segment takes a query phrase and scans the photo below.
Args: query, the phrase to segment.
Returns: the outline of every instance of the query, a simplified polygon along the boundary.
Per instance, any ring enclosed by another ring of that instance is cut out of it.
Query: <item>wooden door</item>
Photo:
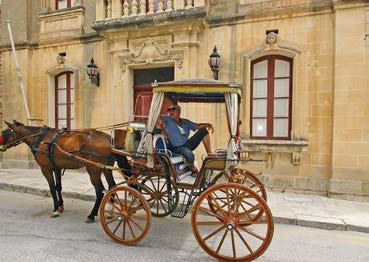
[[[134,71],[134,112],[133,110],[134,117],[134,121],[147,122],[148,117],[153,94],[152,91],[151,83],[158,82],[165,82],[174,80],[174,67],[166,67],[164,68],[140,69]],[[164,98],[161,114],[165,114],[172,102],[168,98]]]

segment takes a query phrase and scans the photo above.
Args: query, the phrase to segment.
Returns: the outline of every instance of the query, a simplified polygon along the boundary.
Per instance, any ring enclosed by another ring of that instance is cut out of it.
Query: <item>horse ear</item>
[[[19,122],[15,120],[13,120],[13,123],[17,126],[24,126],[24,124]]]
[[[6,121],[4,121],[9,128],[10,126],[11,128],[12,124]]]

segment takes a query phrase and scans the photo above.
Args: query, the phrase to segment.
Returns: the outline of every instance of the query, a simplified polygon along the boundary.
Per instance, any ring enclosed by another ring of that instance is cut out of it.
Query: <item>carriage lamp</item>
[[[91,81],[91,84],[95,84],[97,86],[101,85],[100,84],[100,74],[98,70],[97,66],[94,62],[93,56],[90,61],[90,64],[87,65],[87,69],[86,71]]]
[[[212,72],[213,72],[213,76],[215,80],[218,80],[218,75],[220,63],[220,55],[218,54],[216,46],[214,46],[213,52],[211,54],[208,62]]]

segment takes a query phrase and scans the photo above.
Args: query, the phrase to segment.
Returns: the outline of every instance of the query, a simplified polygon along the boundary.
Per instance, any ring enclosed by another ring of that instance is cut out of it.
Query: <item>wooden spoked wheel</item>
[[[232,182],[242,184],[254,191],[266,201],[267,201],[267,194],[265,188],[263,184],[257,176],[251,172],[247,170],[239,169],[236,168],[231,171],[231,175],[228,175],[224,172],[219,173],[212,181],[211,184],[214,185],[220,183]],[[256,220],[260,218],[261,217],[263,213],[261,209],[260,208],[259,212],[255,218]],[[210,203],[209,202],[209,207],[215,212],[217,208],[215,207]],[[219,200],[223,202],[222,203],[221,207],[224,207],[226,205],[226,201],[221,199]]]
[[[167,216],[171,214],[171,212],[169,208],[168,189],[167,190],[168,183],[167,179],[161,175],[152,175],[154,176],[146,177],[142,182],[142,184],[147,187],[142,187],[141,191],[148,203],[151,211],[151,214],[155,217],[163,217]],[[172,211],[177,207],[179,200],[179,193],[177,188],[172,187],[171,191],[172,195]]]
[[[267,194],[264,185],[256,175],[251,172],[247,170],[235,168],[231,171],[231,175],[230,176],[223,172],[220,173],[216,175],[210,184],[214,185],[218,183],[232,182],[242,184],[246,186],[251,189],[259,195],[266,201],[267,201]]]
[[[110,238],[121,244],[130,245],[134,245],[143,239],[149,231],[151,223],[151,216],[150,209],[147,202],[140,192],[130,187],[117,187],[107,192],[102,200],[100,208],[100,220],[103,228]]]
[[[192,208],[192,215],[191,220],[193,232],[197,241],[204,250],[210,255],[223,261],[250,261],[262,255],[268,247],[271,242],[273,236],[274,228],[273,218],[271,212],[263,198],[246,186],[236,183],[223,183],[211,187],[201,194]],[[209,203],[217,207],[216,213],[210,208]],[[256,219],[260,211],[258,210],[262,210],[264,216]],[[224,206],[224,198],[226,204]]]

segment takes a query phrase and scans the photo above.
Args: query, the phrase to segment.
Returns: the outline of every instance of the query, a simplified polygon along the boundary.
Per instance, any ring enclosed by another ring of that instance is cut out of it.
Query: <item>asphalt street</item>
[[[58,218],[49,218],[51,198],[22,193],[6,191],[0,191],[0,257],[2,262],[17,261],[120,261],[216,261],[205,253],[197,243],[192,233],[189,214],[183,219],[169,218],[159,219],[153,218],[150,232],[146,238],[136,246],[122,246],[111,241],[103,231],[99,221],[92,224],[85,224],[84,221],[92,206],[92,202],[70,199],[65,199],[65,212]],[[256,261],[369,261],[369,234],[359,232],[327,230],[276,224],[274,236],[271,247]]]

